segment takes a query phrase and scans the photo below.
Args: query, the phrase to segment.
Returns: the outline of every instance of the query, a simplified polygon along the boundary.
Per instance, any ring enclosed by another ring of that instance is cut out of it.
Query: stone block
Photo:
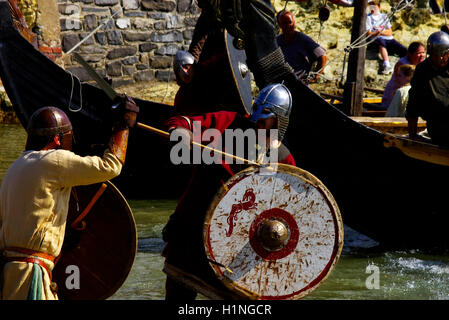
[[[122,64],[127,65],[132,65],[136,64],[139,60],[137,56],[131,56],[129,57],[128,57],[122,60]]]
[[[150,58],[150,64],[151,68],[156,69],[165,69],[170,68],[173,60],[171,57],[163,56],[154,56]]]
[[[101,15],[106,16],[110,13],[109,12],[108,8],[90,7],[83,7],[82,10],[82,12],[91,13],[95,13]]]
[[[138,71],[134,76],[134,80],[138,82],[155,80],[154,79],[155,77],[155,72],[152,70],[147,70],[143,71]]]
[[[146,13],[145,12],[137,11],[125,11],[124,14],[125,16],[132,17],[146,17]]]
[[[105,32],[97,32],[95,35],[95,37],[98,43],[102,45],[106,45],[107,43],[107,37]]]
[[[106,66],[106,69],[107,75],[112,76],[121,76],[122,74],[122,63],[118,61],[110,63],[109,62]]]
[[[177,3],[177,12],[180,13],[185,13],[187,12],[191,14],[196,14],[200,13],[200,10],[198,6],[190,0],[178,0]]]
[[[132,24],[135,29],[142,30],[146,30],[151,29],[152,24],[150,20],[148,19],[140,18],[136,18]]]
[[[126,75],[131,76],[133,75],[135,71],[135,67],[133,66],[124,66],[123,69],[123,74]]]
[[[91,54],[100,54],[104,56],[106,52],[106,49],[98,45],[91,45],[87,46],[82,46],[81,51],[82,53]]]
[[[168,45],[166,45],[162,46],[155,51],[156,54],[161,55],[167,55],[172,56],[176,55],[176,54],[179,49],[178,45],[170,44]]]
[[[127,47],[117,48],[112,50],[107,54],[107,58],[110,59],[114,59],[126,57],[135,55],[137,51],[137,48],[133,46],[131,46]]]
[[[146,10],[158,11],[169,12],[173,11],[176,7],[176,3],[172,1],[162,0],[142,0],[141,5],[142,3],[142,8]]]
[[[187,29],[183,31],[183,36],[184,40],[192,40],[193,36],[193,31],[194,33],[193,29]]]
[[[61,32],[66,31],[78,31],[82,29],[82,23],[80,19],[70,18],[62,18],[58,21],[60,21],[60,28]]]
[[[86,62],[93,63],[101,61],[104,57],[103,55],[95,54],[90,54],[84,55],[83,53],[83,57]]]
[[[122,36],[121,32],[116,30],[111,30],[113,31],[109,31],[105,34],[107,34],[108,43],[111,45],[122,45],[123,43]]]
[[[166,28],[169,29],[174,29],[181,28],[183,27],[183,23],[181,17],[178,15],[169,15],[167,20],[166,23]]]
[[[83,46],[90,45],[94,44],[94,39],[92,36],[90,37],[83,42]],[[90,34],[86,33],[81,33],[80,36],[80,40],[82,40]]]
[[[62,48],[64,52],[66,52],[68,51],[79,42],[79,35],[70,33],[68,34],[63,35],[62,40]]]
[[[64,3],[59,3],[61,4],[58,4],[58,12],[64,15],[75,15],[80,13],[81,11],[81,9],[79,5],[73,4]]]
[[[131,25],[130,19],[128,18],[120,18],[116,20],[116,26],[120,29],[128,29]]]
[[[151,34],[148,32],[124,32],[123,35],[125,40],[128,41],[133,41],[131,42],[140,41],[138,42],[148,41],[150,38]]]
[[[191,1],[189,0],[178,0],[177,7],[177,11],[181,13],[187,12],[190,8],[191,4]]]
[[[84,26],[85,30],[92,30],[96,28],[98,24],[97,17],[95,14],[84,15]]]
[[[156,20],[165,20],[167,16],[167,13],[157,12],[149,12],[148,14],[148,18]]]
[[[123,8],[126,10],[135,10],[139,8],[139,0],[123,0]]]
[[[156,30],[164,30],[166,25],[166,22],[164,21],[158,21],[154,23],[153,28]]]
[[[119,3],[119,0],[95,0],[95,4],[99,6],[111,6],[115,5]]]
[[[149,52],[157,48],[157,45],[151,42],[147,42],[139,45],[139,51],[142,52]]]
[[[137,70],[146,70],[148,69],[148,65],[144,64],[137,64],[136,66]]]
[[[151,34],[151,41],[156,42],[180,42],[183,40],[182,33],[179,31],[171,31],[173,32],[165,33],[161,33],[155,32]]]

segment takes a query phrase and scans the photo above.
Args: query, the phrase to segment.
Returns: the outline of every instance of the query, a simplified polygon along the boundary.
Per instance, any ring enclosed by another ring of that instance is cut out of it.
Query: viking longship
[[[286,138],[288,146],[296,160],[298,166],[319,178],[334,196],[339,206],[345,223],[378,241],[387,248],[423,248],[446,249],[449,244],[449,236],[446,229],[449,221],[449,209],[446,202],[446,189],[444,184],[449,178],[449,151],[433,145],[409,141],[375,130],[355,121],[327,102],[302,82],[298,81],[289,87],[293,97],[293,110]],[[81,83],[72,75],[48,59],[23,38],[13,26],[6,1],[0,3],[0,76],[22,124],[26,126],[31,114],[38,108],[45,105],[57,106],[67,112],[75,128],[76,152],[83,154],[95,152],[96,147],[105,145],[109,137],[107,133],[113,118],[110,101],[104,92],[91,84]],[[170,165],[165,139],[140,130],[134,130],[131,134],[127,161],[122,174],[116,183],[125,194],[137,193],[148,197],[157,196],[160,189],[175,195],[180,175],[186,169]],[[160,128],[165,120],[173,114],[173,108],[168,105],[135,99],[140,108],[139,121]]]

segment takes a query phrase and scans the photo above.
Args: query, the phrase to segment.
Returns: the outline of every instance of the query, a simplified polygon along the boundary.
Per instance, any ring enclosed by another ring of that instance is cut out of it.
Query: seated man
[[[288,11],[282,11],[278,16],[278,23],[281,28],[282,32],[277,38],[277,42],[283,53],[286,61],[294,70],[297,76],[304,81],[306,81],[314,63],[317,62],[315,69],[317,73],[310,82],[316,81],[322,72],[327,61],[327,57],[325,49],[323,48],[309,37],[301,32],[295,30],[295,22],[293,14]]]
[[[204,164],[195,165],[189,185],[163,231],[163,237],[167,244],[163,252],[167,263],[210,283],[219,282],[214,275],[207,262],[202,244],[202,232],[203,224],[208,207],[222,184],[242,169],[242,165],[223,161],[219,164]],[[195,124],[199,121],[201,134],[208,129],[217,129],[225,140],[225,129],[258,130],[279,129],[278,141],[281,141],[287,129],[292,103],[290,91],[283,84],[271,84],[261,90],[254,104],[253,112],[249,118],[234,112],[224,111],[209,113],[194,117],[178,116],[169,119],[166,124],[169,131],[186,132],[195,135]],[[195,300],[196,292],[186,288],[171,278],[167,276],[166,287],[166,300]],[[270,145],[269,153],[278,152],[278,162],[287,164],[295,165],[294,159],[286,147],[281,144],[276,144],[275,148]],[[257,141],[261,145],[266,141]]]
[[[421,138],[417,134],[417,128],[418,116],[427,121],[427,129],[433,143],[447,147],[449,147],[449,97],[447,93],[449,92],[449,35],[441,31],[430,34],[427,43],[427,51],[429,55],[422,63],[418,64],[411,81],[411,87],[409,91],[409,97],[406,109],[406,117],[408,121],[409,138],[413,139],[417,139]]]
[[[405,56],[407,53],[407,49],[400,43],[394,39],[391,27],[391,24],[387,15],[383,13],[380,13],[380,4],[379,0],[370,0],[368,3],[370,12],[367,17],[366,24],[367,35],[371,38],[377,37],[374,43],[378,45],[383,64],[382,74],[389,74],[393,72],[393,69],[389,61],[389,54],[395,54],[401,57]]]

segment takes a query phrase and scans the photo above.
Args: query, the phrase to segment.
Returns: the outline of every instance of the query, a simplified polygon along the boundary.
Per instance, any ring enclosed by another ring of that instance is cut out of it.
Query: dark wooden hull
[[[446,188],[440,186],[440,182],[449,181],[449,167],[415,159],[404,154],[398,148],[388,148],[384,146],[385,135],[354,121],[334,107],[301,82],[289,84],[294,104],[286,141],[299,166],[321,179],[337,200],[345,223],[391,248],[426,248],[445,249],[449,247],[449,236],[446,230],[449,220],[449,211],[446,201]],[[32,112],[43,105],[52,105],[60,107],[68,113],[75,127],[77,152],[84,154],[91,152],[96,144],[104,145],[107,141],[111,115],[108,99],[102,91],[89,84],[82,84],[83,109],[76,113],[68,111],[68,106],[72,90],[72,76],[37,51],[13,29],[8,20],[7,8],[0,2],[0,75],[21,122],[25,126]],[[176,167],[169,163],[167,146],[161,137],[139,130],[132,130],[127,161],[121,176],[113,181],[126,196],[138,196],[155,197],[166,195],[178,196],[183,188],[188,175],[188,169]],[[171,106],[135,99],[141,110],[138,121],[158,127],[173,113]],[[72,102],[72,109],[80,106],[79,83],[75,78]]]

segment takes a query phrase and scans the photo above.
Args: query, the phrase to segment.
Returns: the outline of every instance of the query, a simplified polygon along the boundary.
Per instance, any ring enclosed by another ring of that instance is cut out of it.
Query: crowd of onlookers
[[[377,50],[382,60],[381,75],[392,75],[385,88],[382,99],[381,108],[386,111],[385,115],[389,117],[405,117],[408,122],[409,137],[413,139],[429,141],[436,144],[449,147],[449,92],[449,29],[447,25],[443,25],[440,30],[433,33],[429,36],[426,44],[416,41],[409,44],[408,48],[396,40],[393,35],[391,23],[387,14],[380,12],[380,0],[368,0],[368,13],[366,21],[366,33],[369,44],[368,49]],[[278,37],[278,43],[284,54],[286,61],[292,66],[299,77],[308,83],[315,81],[322,72],[327,60],[326,51],[305,34],[295,30],[294,15],[287,11],[281,11],[278,15],[278,22],[282,32]],[[417,124],[419,116],[426,121],[427,128],[423,134],[417,134]],[[389,56],[394,55],[401,57],[393,67],[390,63]],[[315,61],[317,65],[313,73],[312,67]]]

